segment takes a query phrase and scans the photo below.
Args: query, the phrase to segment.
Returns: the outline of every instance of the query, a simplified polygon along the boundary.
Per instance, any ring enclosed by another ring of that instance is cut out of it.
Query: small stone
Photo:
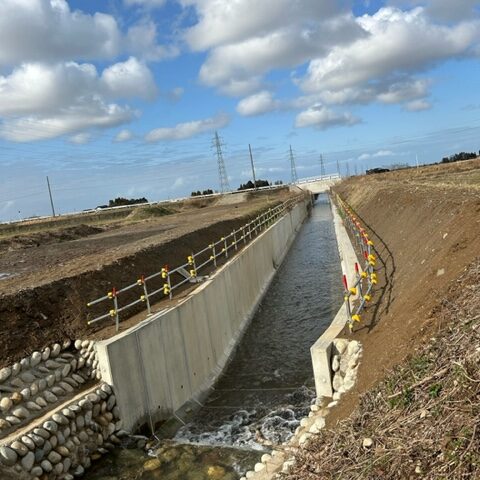
[[[265,465],[262,463],[256,463],[254,467],[254,471],[257,472],[259,472],[265,469]]]
[[[53,464],[59,463],[62,459],[61,455],[55,451],[51,451],[48,455],[48,460]]]
[[[0,446],[0,463],[1,463],[7,466],[12,466],[17,462],[18,456],[16,452],[12,449],[8,447],[4,446]]]
[[[60,354],[61,350],[61,345],[57,343],[52,346],[50,357],[53,358],[55,358]]]
[[[51,387],[51,392],[57,396],[64,396],[66,392],[58,385]]]
[[[82,347],[82,341],[79,339],[77,339],[76,341],[75,339],[74,346],[76,350],[80,350]]]
[[[333,343],[339,355],[342,355],[345,351],[347,348],[349,342],[345,339],[335,339]]]
[[[47,391],[45,391],[44,394],[45,399],[50,403],[56,403],[58,400],[57,396],[51,392]]]
[[[25,372],[20,375],[20,379],[24,382],[28,384],[29,384],[33,383],[36,379],[36,377],[30,373],[29,372]]]
[[[40,396],[35,399],[35,403],[36,403],[41,407],[43,408],[47,406],[47,403],[43,397]]]
[[[107,384],[105,383],[100,386],[100,389],[106,393],[107,395],[111,395],[112,393],[112,388]]]
[[[4,419],[13,425],[17,425],[21,423],[21,421],[18,417],[11,415],[8,416]]]
[[[373,445],[373,439],[369,437],[367,437],[363,439],[362,446],[367,449],[371,448]]]
[[[332,362],[332,369],[335,373],[336,372],[339,370],[340,366],[340,356],[338,355],[334,355]]]
[[[34,352],[33,352],[30,358],[30,363],[32,368],[33,368],[39,364],[42,360],[42,356],[40,352],[36,351]]]
[[[30,397],[31,393],[29,388],[25,388],[21,390],[20,393],[22,396],[24,400],[28,400]]]
[[[428,412],[426,409],[422,409],[420,412],[420,418],[423,419],[427,416]]]
[[[70,372],[72,367],[71,367],[70,363],[69,363],[65,365],[62,370],[62,375],[64,378],[68,376]]]
[[[31,386],[30,384],[30,393],[32,397],[36,396],[39,390],[37,381],[34,384],[33,382]]]
[[[85,383],[85,381],[83,377],[78,374],[74,373],[71,376],[75,381],[81,384]]]
[[[43,474],[43,470],[40,466],[36,466],[32,468],[30,473],[34,478],[41,477]]]
[[[45,362],[49,359],[50,355],[50,351],[51,351],[49,347],[47,347],[43,350],[42,355],[42,360]]]
[[[51,374],[47,376],[46,379],[48,387],[52,387],[55,384],[56,378],[54,374]]]
[[[48,369],[53,370],[62,367],[62,365],[56,361],[52,360],[47,360],[45,364]]]
[[[354,340],[353,340],[349,342],[347,349],[347,353],[351,356],[356,354],[360,349],[360,345],[358,341]]]
[[[16,440],[10,446],[10,448],[14,450],[16,453],[22,457],[26,455],[29,451],[28,447],[25,445],[20,441]]]
[[[60,425],[68,425],[69,423],[69,421],[63,414],[59,413],[55,413],[52,417],[53,421]]]
[[[20,407],[16,407],[12,412],[15,416],[21,419],[27,419],[30,415],[30,413],[25,407],[19,406]]]
[[[333,383],[332,381],[333,387],[333,388],[335,391],[339,391],[339,390],[343,385],[343,379],[339,373],[336,373],[333,378]]]
[[[11,424],[5,420],[0,418],[0,431],[8,429],[11,427]]]
[[[35,460],[35,456],[33,452],[28,452],[21,461],[21,464],[24,469],[28,472],[31,470],[34,464]]]
[[[43,428],[49,432],[54,433],[58,431],[58,426],[56,422],[49,420],[51,421],[47,421],[43,424]]]
[[[3,412],[7,412],[12,407],[13,403],[11,399],[7,397],[3,397],[0,401],[0,410]]]
[[[35,428],[33,431],[33,433],[40,436],[46,440],[50,437],[50,433],[46,430],[43,428]]]
[[[53,467],[49,460],[43,460],[40,465],[44,472],[48,473],[52,471],[53,469]]]
[[[1,369],[0,370],[0,383],[2,383],[9,378],[12,372],[12,369],[9,367],[5,367]]]
[[[33,450],[37,447],[36,446],[32,439],[29,437],[25,435],[21,437],[21,441],[31,450]]]

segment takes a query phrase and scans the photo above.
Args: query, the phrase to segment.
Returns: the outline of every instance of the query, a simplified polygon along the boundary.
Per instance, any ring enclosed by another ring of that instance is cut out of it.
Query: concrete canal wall
[[[308,213],[310,203],[306,200],[297,204],[283,217],[261,234],[175,307],[155,315],[114,338],[97,343],[96,347],[102,379],[113,387],[125,430],[134,431],[146,423],[153,423],[171,416],[191,400],[199,400],[206,394],[223,370],[232,352],[258,305]]]

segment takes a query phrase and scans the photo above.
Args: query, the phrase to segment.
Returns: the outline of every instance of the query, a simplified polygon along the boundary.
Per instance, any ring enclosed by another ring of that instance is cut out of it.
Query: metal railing
[[[241,245],[245,245],[262,231],[266,229],[286,213],[304,195],[299,195],[265,211],[246,224],[197,252],[193,252],[187,256],[187,262],[171,270],[166,264],[160,271],[147,276],[142,275],[133,283],[119,289],[113,288],[105,295],[87,303],[87,308],[105,302],[111,303],[109,311],[88,321],[89,325],[108,318],[115,319],[116,331],[119,331],[120,314],[139,304],[145,304],[148,314],[151,314],[152,297],[160,296],[172,299],[174,291],[188,283],[198,283],[204,279],[197,274],[200,270],[210,266],[217,267],[218,260],[223,258],[228,259],[231,250],[237,251]],[[134,289],[138,290],[135,300],[120,306],[119,300],[123,294],[130,291],[134,293]],[[154,279],[161,279],[161,286],[152,290],[149,286]]]
[[[337,180],[341,179],[340,175],[337,173],[333,174],[313,177],[309,177],[298,179],[298,181],[294,183],[296,184],[300,184],[309,183],[317,181]]]
[[[356,244],[357,249],[360,251],[363,257],[363,268],[360,269],[359,263],[355,262],[355,282],[349,287],[346,275],[343,275],[344,297],[347,314],[347,322],[350,332],[353,332],[353,327],[355,322],[361,322],[361,312],[366,309],[368,303],[372,300],[374,287],[378,282],[377,274],[375,273],[376,257],[373,252],[374,246],[367,233],[354,213],[348,205],[336,194],[336,202],[344,222],[345,227],[349,230]],[[357,305],[356,300],[361,300]]]

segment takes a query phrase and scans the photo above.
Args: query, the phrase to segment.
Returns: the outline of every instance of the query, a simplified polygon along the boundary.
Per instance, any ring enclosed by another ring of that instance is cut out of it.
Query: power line
[[[291,183],[293,184],[297,183],[298,179],[297,173],[296,170],[295,161],[291,145],[290,146],[290,151],[289,149],[290,157],[291,177]]]
[[[220,191],[223,193],[228,192],[230,189],[229,183],[222,151],[222,147],[220,139],[216,130],[215,132],[214,140],[215,144],[217,157],[219,178]]]

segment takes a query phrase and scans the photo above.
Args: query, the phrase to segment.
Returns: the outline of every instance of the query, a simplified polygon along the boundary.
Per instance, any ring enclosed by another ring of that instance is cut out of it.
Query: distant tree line
[[[255,185],[250,179],[246,184],[241,184],[239,188],[237,189],[238,191],[256,188],[265,187],[272,185],[266,180],[262,180],[260,179],[255,181]],[[272,183],[275,185],[281,185],[284,183],[280,180],[278,180]]]
[[[215,192],[211,189],[207,189],[202,191],[199,190],[191,192],[191,196],[194,197],[194,196],[207,195],[213,194]]]
[[[122,197],[118,197],[113,200],[109,200],[109,201],[108,205],[101,205],[96,207],[99,208],[104,208],[120,206],[139,204],[144,203],[148,203],[148,201],[145,197],[139,198],[133,198],[129,199]]]
[[[478,154],[475,152],[463,152],[457,153],[448,157],[443,157],[441,163],[448,163],[467,160],[471,159],[475,159],[477,156],[480,156],[480,152],[479,150]]]

